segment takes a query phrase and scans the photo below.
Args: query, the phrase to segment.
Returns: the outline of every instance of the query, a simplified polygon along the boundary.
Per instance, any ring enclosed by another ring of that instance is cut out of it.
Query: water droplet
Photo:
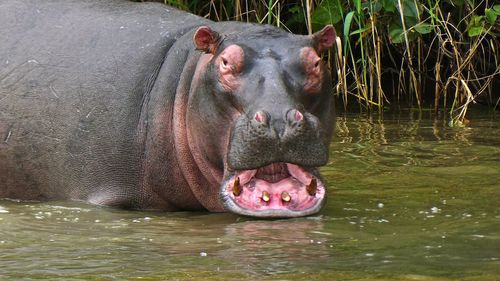
[[[440,209],[436,207],[432,207],[431,209],[431,213],[437,213],[441,212],[441,209]]]

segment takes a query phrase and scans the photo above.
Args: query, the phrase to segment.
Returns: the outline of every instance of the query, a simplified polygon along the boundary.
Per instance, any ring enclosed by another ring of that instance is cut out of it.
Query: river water
[[[469,126],[464,128],[450,128],[445,120],[434,120],[425,114],[406,112],[381,116],[351,115],[339,117],[335,137],[331,144],[330,164],[322,169],[329,186],[328,203],[320,214],[311,217],[281,220],[257,220],[229,214],[215,214],[200,212],[159,213],[126,211],[71,202],[27,203],[0,201],[0,280],[439,280],[500,280],[500,121],[487,113],[473,114]]]

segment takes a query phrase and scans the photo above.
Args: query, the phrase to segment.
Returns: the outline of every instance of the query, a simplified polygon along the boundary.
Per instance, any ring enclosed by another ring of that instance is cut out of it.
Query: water
[[[444,121],[436,121],[410,113],[397,115],[369,116],[351,115],[339,117],[336,136],[331,145],[331,162],[323,171],[329,184],[329,200],[322,212],[313,217],[282,220],[259,220],[241,217],[230,214],[137,212],[98,207],[72,202],[28,203],[0,201],[0,280],[439,280],[500,280],[500,121],[483,114],[475,114],[468,128],[449,128]]]

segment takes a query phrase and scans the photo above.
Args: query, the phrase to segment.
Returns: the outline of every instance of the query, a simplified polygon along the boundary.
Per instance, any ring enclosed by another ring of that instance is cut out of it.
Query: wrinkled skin
[[[73,199],[96,204],[148,210],[192,210],[227,211],[256,217],[293,217],[317,213],[326,200],[326,188],[317,169],[328,161],[328,146],[334,125],[331,74],[319,57],[332,46],[336,33],[330,25],[312,36],[292,35],[269,26],[231,22],[215,23],[158,4],[84,0],[74,1],[52,0],[45,1],[3,0],[0,4],[0,146],[0,197],[27,200]]]

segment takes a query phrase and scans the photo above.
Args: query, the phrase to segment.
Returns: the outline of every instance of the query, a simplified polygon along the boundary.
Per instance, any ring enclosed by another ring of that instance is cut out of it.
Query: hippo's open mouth
[[[324,185],[319,177],[314,174],[318,174],[315,169],[309,171],[302,167],[294,164],[279,162],[255,169],[239,171],[228,177],[222,184],[221,195],[227,209],[235,213],[258,217],[292,217],[309,215],[318,212],[324,203],[326,194]]]

